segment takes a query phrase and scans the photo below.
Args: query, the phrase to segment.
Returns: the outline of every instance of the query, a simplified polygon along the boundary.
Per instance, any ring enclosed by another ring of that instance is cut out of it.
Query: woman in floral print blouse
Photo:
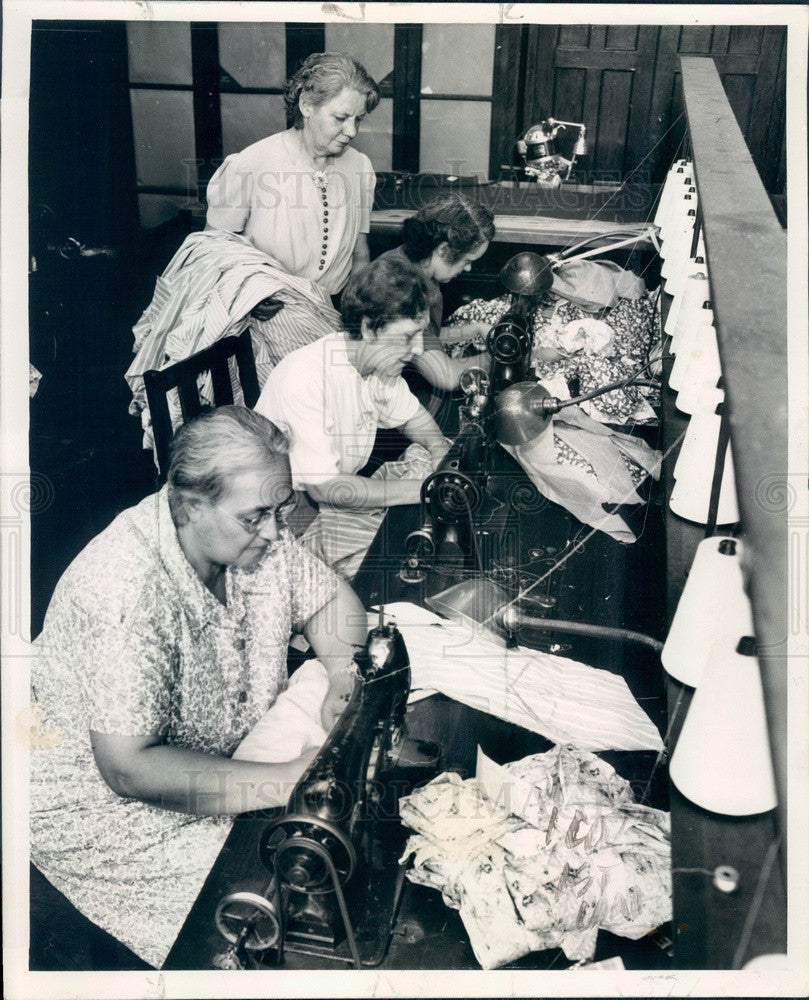
[[[84,913],[155,967],[161,966],[227,835],[232,814],[284,804],[293,785],[317,751],[311,749],[288,763],[268,764],[230,758],[239,743],[287,685],[286,650],[291,631],[304,633],[330,678],[321,721],[329,729],[354,682],[346,667],[365,636],[365,611],[347,584],[299,546],[284,523],[293,500],[286,437],[265,418],[243,407],[222,407],[188,424],[177,435],[166,487],[120,515],[75,558],[56,587],[32,664],[34,715],[31,785],[31,856],[35,866]]]

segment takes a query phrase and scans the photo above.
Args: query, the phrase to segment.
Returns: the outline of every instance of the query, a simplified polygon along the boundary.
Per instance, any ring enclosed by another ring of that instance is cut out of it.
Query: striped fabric
[[[474,629],[442,619],[426,610],[405,602],[385,605],[385,615],[395,621],[403,636],[411,663],[412,687],[436,690],[460,702],[540,734],[555,743],[592,751],[613,750],[664,750],[664,745],[658,730],[636,702],[623,677],[568,658],[521,648],[509,651],[484,628]]]
[[[151,426],[142,375],[146,370],[161,368],[188,357],[228,335],[237,335],[250,327],[260,386],[280,359],[292,351],[319,338],[341,326],[339,313],[333,308],[329,296],[313,282],[287,273],[279,264],[239,235],[210,230],[189,235],[157,281],[152,301],[133,329],[135,358],[125,375],[133,394],[129,412],[140,416],[144,430],[144,447],[152,447]],[[256,304],[270,295],[284,302],[282,310],[269,320],[257,321],[249,315]],[[205,376],[199,381],[202,401],[212,402],[209,377]],[[179,406],[169,398],[170,409],[175,425],[180,422]]]
[[[374,539],[385,517],[386,509],[364,510],[353,510],[320,503],[318,515],[299,540],[304,547],[334,569],[340,576],[349,581],[354,578],[367,551]],[[386,480],[417,479],[423,480],[433,471],[429,452],[420,444],[411,444],[399,459],[387,462],[374,472],[371,478]]]

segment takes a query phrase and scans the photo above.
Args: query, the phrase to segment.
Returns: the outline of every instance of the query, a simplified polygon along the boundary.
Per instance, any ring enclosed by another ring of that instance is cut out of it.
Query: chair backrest
[[[198,377],[209,371],[214,406],[233,404],[234,396],[231,371],[236,367],[245,406],[254,407],[260,393],[249,328],[239,336],[225,337],[204,350],[160,370],[153,369],[145,372],[143,376],[153,431],[155,452],[160,481],[165,480],[169,463],[169,448],[174,432],[166,393],[176,389],[178,393],[183,424],[200,414],[203,407],[198,388]],[[230,365],[232,357],[236,362],[235,366]]]

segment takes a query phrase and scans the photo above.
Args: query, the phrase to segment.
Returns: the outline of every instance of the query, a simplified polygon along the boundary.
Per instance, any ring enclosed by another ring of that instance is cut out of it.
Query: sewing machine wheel
[[[513,322],[501,321],[488,332],[487,339],[487,347],[492,357],[498,362],[505,365],[515,365],[524,359],[530,346],[529,336],[526,330]]]
[[[349,837],[335,824],[315,816],[287,815],[265,830],[259,842],[259,857],[268,870],[276,872],[283,883],[295,889],[312,893],[333,892],[332,880],[322,853],[327,853],[334,865],[341,884],[346,884],[353,873],[356,862],[356,853]]]
[[[280,926],[275,907],[268,899],[256,893],[247,891],[237,891],[224,896],[216,908],[215,921],[218,929],[224,938],[231,944],[241,943],[246,951],[263,951],[274,946],[278,940],[280,932]]]
[[[485,395],[489,392],[490,382],[489,377],[485,370],[479,367],[470,367],[461,373],[459,381],[459,386],[461,390],[466,396],[479,395]]]
[[[481,499],[480,492],[474,482],[464,473],[447,469],[435,473],[426,480],[422,488],[422,501],[428,504],[436,520],[454,523],[469,517],[477,510]]]

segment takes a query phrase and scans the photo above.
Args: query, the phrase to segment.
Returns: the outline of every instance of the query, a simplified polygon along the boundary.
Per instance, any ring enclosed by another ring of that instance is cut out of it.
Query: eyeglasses
[[[242,515],[234,515],[217,504],[213,505],[247,532],[257,535],[269,521],[274,518],[277,526],[281,527],[286,525],[290,516],[297,504],[297,495],[294,490],[274,508],[267,508],[256,515],[248,518]]]

